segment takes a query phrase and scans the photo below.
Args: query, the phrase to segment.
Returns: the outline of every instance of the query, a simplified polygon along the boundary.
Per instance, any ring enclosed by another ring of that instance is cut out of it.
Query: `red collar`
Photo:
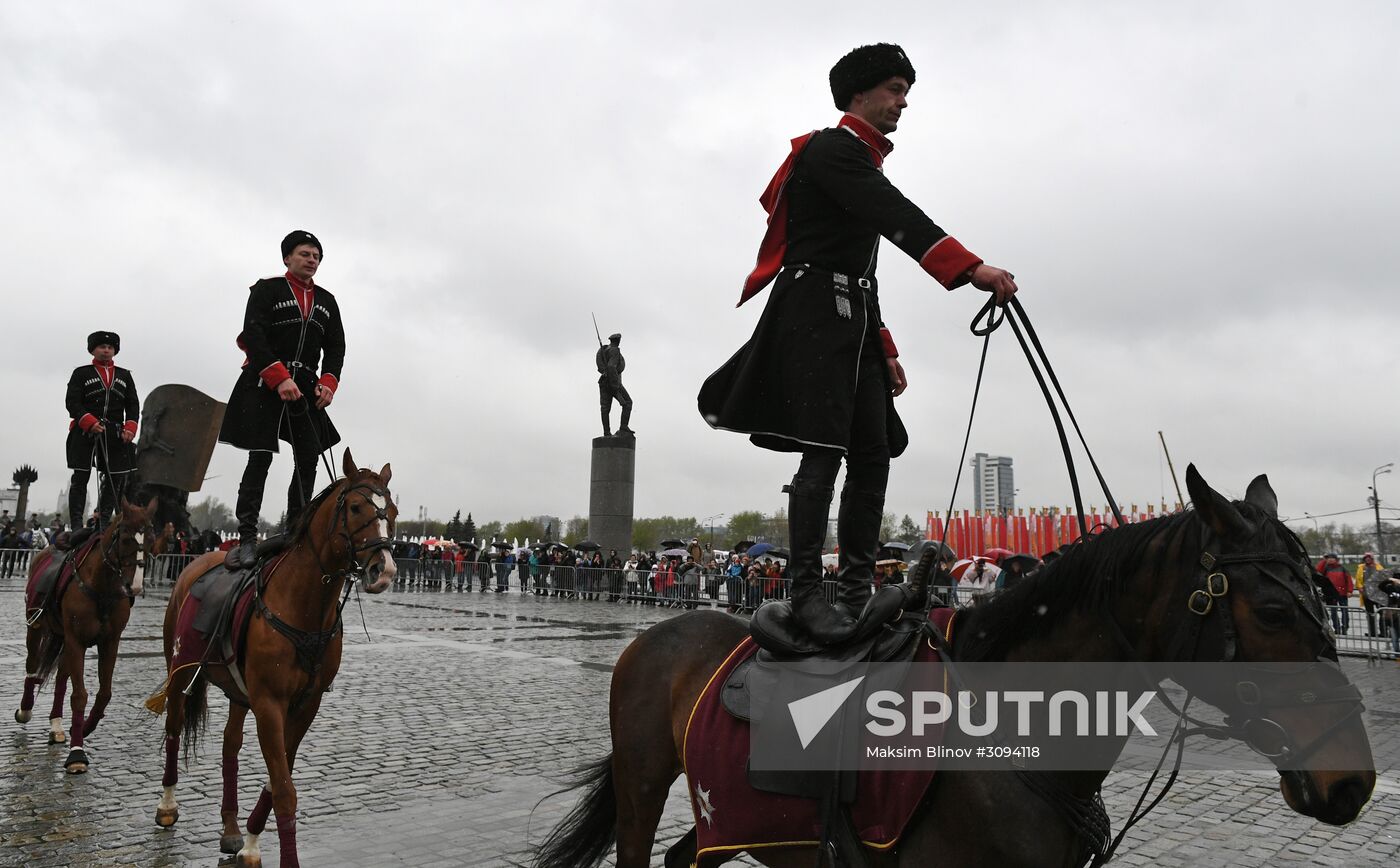
[[[284,276],[290,285],[295,289],[304,293],[314,290],[314,281],[304,281],[293,275],[289,270]]]
[[[849,130],[871,150],[877,166],[882,165],[884,159],[893,149],[893,143],[883,134],[862,118],[850,113],[845,113],[839,122],[838,127]]]
[[[104,361],[100,361],[94,358],[92,362],[105,386],[110,388],[114,378],[114,361],[110,360]]]

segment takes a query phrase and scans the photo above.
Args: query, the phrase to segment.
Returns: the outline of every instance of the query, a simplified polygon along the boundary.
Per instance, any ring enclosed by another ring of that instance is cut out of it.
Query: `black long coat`
[[[712,427],[747,433],[756,445],[780,451],[800,451],[812,445],[848,449],[860,355],[873,352],[883,355],[875,269],[881,235],[889,239],[949,289],[964,283],[969,269],[980,262],[904,196],[883,174],[883,160],[893,146],[869,125],[848,116],[840,124],[795,141],[790,177],[774,179],[781,189],[785,217],[783,266],[752,338],[703,384],[698,399],[700,413]],[[891,454],[896,457],[907,447],[908,437],[890,398],[887,402],[887,428]]]
[[[133,443],[125,443],[120,436],[121,430],[128,422],[134,428],[139,418],[140,404],[131,371],[114,365],[112,383],[108,388],[93,363],[74,369],[66,388],[65,405],[71,420],[65,448],[68,468],[73,469],[91,469],[95,449],[98,455],[98,466],[103,467],[102,449],[98,449],[98,436],[106,443],[107,471],[114,473],[127,472],[135,468],[135,448]],[[104,423],[105,435],[92,434],[84,430],[84,418],[89,415]]]
[[[279,364],[286,368],[305,397],[321,448],[329,448],[341,440],[324,409],[314,408],[314,388],[318,381],[318,369],[339,381],[345,353],[345,337],[337,302],[330,292],[319,285],[315,286],[310,317],[303,320],[295,295],[284,277],[262,279],[251,286],[239,345],[247,352],[247,361],[231,393],[218,440],[243,449],[278,452],[278,440],[292,441],[287,405],[263,379],[262,372]]]
[[[698,400],[700,413],[712,427],[749,434],[755,445],[778,451],[800,451],[812,445],[847,450],[852,426],[859,359],[863,351],[883,355],[879,332],[879,309],[874,289],[861,289],[849,275],[843,287],[831,272],[796,268],[781,272],[751,339],[702,385]],[[908,435],[890,397],[886,402],[888,441],[892,457],[900,455],[908,445]],[[838,311],[838,298],[846,302]]]

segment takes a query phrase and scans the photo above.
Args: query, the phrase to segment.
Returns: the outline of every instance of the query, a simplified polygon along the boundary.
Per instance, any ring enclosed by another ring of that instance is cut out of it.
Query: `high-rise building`
[[[1014,496],[1015,492],[1014,477],[1011,457],[1004,456],[994,456],[978,452],[971,461],[974,483],[974,508],[985,513],[1005,513],[1015,510]]]

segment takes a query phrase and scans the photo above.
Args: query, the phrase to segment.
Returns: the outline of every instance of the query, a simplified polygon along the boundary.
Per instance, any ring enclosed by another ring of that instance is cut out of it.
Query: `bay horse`
[[[50,716],[49,744],[63,744],[67,739],[62,728],[62,709],[65,691],[71,679],[71,747],[63,766],[70,775],[86,773],[90,762],[83,743],[103,717],[112,694],[112,680],[121,636],[129,619],[133,598],[141,590],[136,568],[150,517],[158,507],[154,499],[143,509],[122,499],[118,519],[101,532],[96,542],[73,553],[78,559],[73,576],[60,596],[50,600],[42,615],[26,631],[27,656],[23,698],[14,718],[21,723],[30,721],[36,691],[56,668],[53,705]],[[84,676],[85,650],[96,645],[98,653],[98,690],[90,713],[87,708],[88,694]],[[46,561],[59,556],[52,546],[30,561],[31,579]]]
[[[166,714],[164,789],[156,811],[156,823],[164,828],[174,824],[180,815],[175,797],[180,739],[183,732],[187,759],[194,751],[207,714],[206,689],[210,682],[230,699],[222,743],[223,781],[221,852],[237,854],[240,866],[261,866],[258,842],[270,811],[275,813],[281,865],[288,868],[299,866],[296,843],[297,792],[291,777],[297,751],[339,669],[342,653],[341,609],[355,579],[370,593],[379,593],[391,586],[397,569],[390,551],[398,511],[388,488],[392,470],[387,463],[379,472],[357,468],[348,448],[343,458],[343,476],[309,502],[290,531],[286,548],[258,578],[255,605],[246,630],[240,677],[226,665],[175,666],[179,613],[196,579],[223,563],[224,551],[202,555],[182,571],[168,602],[163,633],[168,675],[165,685],[146,702],[149,709]],[[238,754],[242,746],[245,717],[251,708],[269,779],[247,820],[247,835],[239,835],[237,802]]]
[[[1264,475],[1250,483],[1244,502],[1231,502],[1210,488],[1192,466],[1186,474],[1195,509],[1098,533],[1006,590],[957,613],[950,655],[955,662],[1336,661],[1335,643],[1309,575],[1302,546],[1277,518],[1277,500]],[[587,791],[536,852],[535,865],[550,868],[596,867],[615,845],[619,868],[647,866],[668,791],[681,772],[687,719],[711,675],[748,632],[743,621],[714,612],[688,613],[651,627],[623,652],[614,670],[609,701],[613,752],[583,770],[572,788]],[[1095,857],[1086,833],[1072,825],[1064,807],[1094,801],[1109,771],[1036,772],[1036,782],[1007,768],[1003,771],[939,770],[894,848],[865,852],[871,866],[1078,866]],[[1356,819],[1377,781],[1358,694],[1337,669],[1347,700],[1271,704],[1231,733],[1238,738],[1250,723],[1266,722],[1318,772],[1279,768],[1282,798],[1294,812],[1339,826]],[[749,855],[771,866],[813,865],[814,847],[754,848]],[[691,864],[696,852],[690,834],[668,856],[665,864]],[[705,865],[718,864],[736,853],[706,855]],[[1182,649],[1181,636],[1195,636],[1192,648]]]

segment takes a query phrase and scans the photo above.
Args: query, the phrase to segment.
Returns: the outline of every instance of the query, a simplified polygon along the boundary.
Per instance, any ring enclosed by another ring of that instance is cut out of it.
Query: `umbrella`
[[[746,554],[752,558],[769,557],[785,560],[790,559],[790,553],[786,550],[775,546],[769,543],[759,543],[747,549]]]
[[[1005,570],[1017,564],[1021,566],[1022,573],[1028,573],[1040,564],[1040,559],[1031,554],[1019,553],[1002,559],[1000,566]]]
[[[999,564],[1002,558],[1008,557],[1014,554],[1011,550],[1000,547],[994,547],[986,550],[982,553],[982,557],[991,561],[994,563]]]
[[[978,557],[961,559],[954,564],[950,571],[954,578],[961,580],[963,576],[972,565],[979,561],[991,564],[993,560],[983,555]]]
[[[669,548],[660,553],[662,557],[675,558],[683,558],[689,556],[689,552],[685,549],[676,547],[678,548]]]
[[[422,545],[426,546],[439,544],[439,540],[434,537],[430,537],[422,541]]]
[[[899,559],[883,559],[876,562],[876,567],[885,566],[904,565],[903,561]]]
[[[500,541],[494,541],[489,544],[495,548],[503,550],[511,550],[513,547],[511,543]]]
[[[601,547],[598,543],[588,540],[584,540],[574,545],[573,548],[579,551],[597,551],[601,549]]]
[[[906,552],[910,550],[911,546],[902,542],[896,541],[888,541],[881,545],[881,550],[897,551]]]
[[[562,547],[559,543],[547,541],[540,541],[530,547],[531,550],[540,551],[553,547]]]
[[[554,542],[549,544],[551,548],[558,550],[567,551],[571,550],[567,544],[556,542]]]
[[[469,541],[459,542],[458,546],[464,550],[479,551],[480,547],[474,543]]]
[[[673,539],[665,539],[660,541],[659,544],[663,549],[681,549],[685,547],[685,543],[681,540],[672,538]]]
[[[754,542],[751,540],[742,540],[737,542],[732,546],[732,550],[739,553],[743,553],[753,546]]]

